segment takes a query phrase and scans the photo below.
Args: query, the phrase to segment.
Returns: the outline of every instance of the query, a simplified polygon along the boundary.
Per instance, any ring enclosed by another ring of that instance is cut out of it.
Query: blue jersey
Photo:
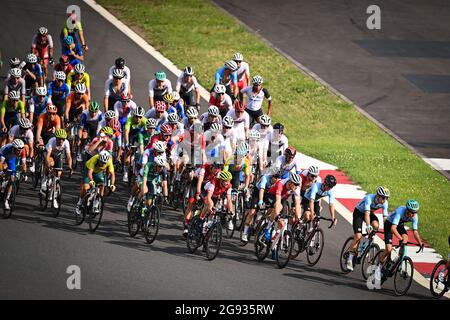
[[[406,206],[400,206],[394,211],[390,213],[387,219],[387,221],[388,221],[394,225],[404,224],[406,222],[412,222],[412,226],[413,230],[418,230],[418,219],[419,221],[418,214],[417,214],[412,218],[407,217],[406,214]]]
[[[170,106],[167,111],[168,114],[175,113],[177,113],[180,119],[183,119],[185,117],[184,110],[184,106],[179,102],[174,106]]]
[[[34,106],[34,116],[35,118],[39,117],[39,115],[46,113],[46,107],[49,103],[49,101],[50,101],[48,96],[45,97],[42,103],[39,101],[38,96],[33,96],[29,104]]]
[[[270,181],[271,177],[270,175],[262,175],[258,182],[257,181],[256,187],[259,189],[265,189],[265,190],[269,189],[270,185]]]
[[[33,68],[31,64],[27,65],[29,66],[30,73],[31,72],[38,77],[42,77],[43,75],[41,65],[39,63],[35,63],[35,65]]]
[[[12,143],[8,144],[7,144],[0,148],[0,159],[3,163],[7,162],[6,163],[8,167],[8,170],[15,172],[19,160],[19,156],[16,154]]]
[[[235,86],[238,82],[238,75],[237,71],[231,73],[230,78],[232,79],[229,79],[224,82],[222,82],[223,80],[225,69],[225,67],[221,67],[223,68],[218,69],[215,74],[215,84],[219,84],[228,85],[230,82],[231,80]]]
[[[70,89],[68,85],[64,82],[60,87],[56,81],[52,81],[49,85],[48,92],[48,96],[52,96],[52,101],[59,100],[65,100],[70,93]]]
[[[65,46],[63,46],[62,49],[62,55],[68,56],[68,57],[70,64],[74,66],[75,65],[79,63],[81,63],[81,61],[77,59],[72,55],[71,56],[69,47]],[[81,47],[79,44],[75,44],[75,48],[73,50],[77,56],[83,56],[83,52]]]
[[[323,191],[322,188],[322,183],[320,182],[315,182],[305,193],[304,197],[308,200],[314,199],[314,201],[318,201],[319,200],[323,197],[328,196],[329,198],[329,203],[332,204],[335,202],[334,193],[333,189],[332,189],[328,191]]]
[[[383,208],[383,215],[384,217],[388,216],[388,203],[387,199],[383,204],[376,204],[375,200],[376,196],[376,194],[368,194],[357,204],[356,209],[363,213],[367,211],[374,211],[378,209]]]

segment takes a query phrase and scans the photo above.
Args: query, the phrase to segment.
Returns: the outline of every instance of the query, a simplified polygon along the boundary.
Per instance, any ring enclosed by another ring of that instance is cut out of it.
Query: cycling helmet
[[[66,79],[66,75],[64,71],[56,71],[55,73],[55,77],[58,81],[59,80],[65,81]]]
[[[105,134],[110,136],[114,135],[114,132],[112,128],[108,126],[104,127],[101,130],[101,132]]]
[[[296,173],[291,172],[289,177],[289,181],[293,183],[293,184],[297,186],[301,184],[301,177]]]
[[[38,30],[38,33],[43,36],[47,34],[48,33],[48,29],[44,27],[40,27]]]
[[[124,73],[123,69],[115,68],[112,73],[113,78],[123,79],[122,78],[124,77]]]
[[[210,128],[211,132],[217,133],[221,131],[221,125],[218,123],[213,123]]]
[[[238,69],[237,63],[235,61],[231,60],[230,60],[226,62],[225,61],[224,67],[225,65],[225,68],[230,70],[234,72],[235,71]]]
[[[259,75],[255,75],[252,79],[253,86],[254,85],[262,85],[263,81],[264,81],[262,77]]]
[[[10,91],[8,95],[9,100],[19,100],[20,96],[20,95],[19,91],[13,91],[15,90],[11,91]]]
[[[26,61],[29,63],[36,63],[37,61],[37,56],[35,54],[31,53],[27,55]]]
[[[418,212],[420,207],[418,201],[410,199],[406,203],[406,208],[410,211],[415,213]]]
[[[108,110],[105,114],[105,118],[108,122],[111,119],[115,118],[116,114],[115,116],[115,111],[111,110]]]
[[[334,187],[337,183],[336,178],[332,175],[327,175],[324,180],[324,183],[329,186],[332,187]]]
[[[261,137],[261,135],[259,131],[255,130],[251,129],[253,130],[250,130],[249,135],[249,139],[259,140]]]
[[[284,125],[280,123],[276,123],[275,125],[274,123],[273,129],[275,130],[279,130],[279,131],[281,134],[284,130]]]
[[[166,109],[166,103],[162,101],[156,101],[155,104],[155,110],[158,112],[164,112]]]
[[[91,101],[89,107],[89,111],[94,112],[96,112],[100,110],[100,105],[99,103],[95,101]]]
[[[379,186],[376,191],[376,193],[379,197],[380,196],[388,198],[390,196],[390,192],[389,189],[383,186]]]
[[[11,68],[9,74],[10,72],[11,77],[21,77],[21,69],[17,68]]]
[[[285,156],[289,156],[294,157],[296,154],[296,149],[293,147],[289,147],[287,148],[286,148],[285,152]]]
[[[46,96],[47,92],[47,88],[44,86],[45,87],[40,87],[36,88],[36,92],[35,90],[36,95],[41,96]]]
[[[86,93],[86,89],[87,91],[85,84],[81,83],[79,83],[75,85],[75,90],[73,90],[77,93],[81,93],[82,94]]]
[[[154,161],[155,165],[163,167],[165,166],[165,160],[164,156],[158,156],[154,158]]]
[[[189,107],[186,111],[186,116],[189,118],[197,118],[198,116],[198,112],[196,108],[194,107]]]
[[[239,111],[243,112],[245,110],[245,106],[244,105],[240,103],[240,101],[236,99],[234,103],[234,105],[235,111]]]
[[[150,119],[147,119],[146,126],[147,129],[152,128],[154,128],[154,130],[157,126],[157,120],[152,118],[148,118]]]
[[[226,181],[230,181],[232,178],[232,174],[228,171],[221,171],[218,176],[220,180]]]
[[[74,68],[75,72],[79,74],[81,74],[85,72],[85,66],[83,64],[79,63],[75,65]]]
[[[56,114],[57,112],[57,107],[54,105],[48,105],[46,108],[46,113],[50,113],[49,114],[51,113]]]
[[[27,118],[22,118],[19,120],[19,124],[20,128],[24,129],[28,129],[31,128],[32,125],[29,119]]]
[[[245,156],[247,155],[249,151],[249,147],[248,143],[244,142],[241,142],[238,146],[236,150],[238,156]]]
[[[271,119],[268,115],[264,114],[260,116],[259,121],[260,119],[260,124],[262,125],[269,126],[271,123]]]
[[[170,93],[166,93],[163,97],[164,102],[166,102],[170,104],[172,103],[174,99],[173,100],[173,95]]]
[[[239,53],[235,53],[233,56],[233,60],[237,62],[239,62],[243,61],[243,56],[242,54],[238,52]]]
[[[179,119],[179,117],[177,113],[172,113],[168,115],[167,119],[169,124],[174,124],[178,123]]]
[[[13,57],[15,58],[11,58],[9,61],[11,67],[15,66],[14,67],[19,65],[20,63],[20,59],[17,57]]]
[[[166,147],[165,143],[162,141],[156,141],[153,145],[153,150],[157,152],[164,152]]]
[[[71,45],[73,42],[73,37],[71,36],[68,36],[64,37],[64,43],[67,45]]]
[[[173,101],[177,101],[180,100],[180,96],[178,92],[177,91],[173,91],[172,94]]]
[[[115,62],[115,67],[121,69],[123,69],[125,66],[125,59],[120,57],[116,59]]]
[[[312,165],[308,168],[308,173],[309,175],[318,176],[320,172],[318,166]]]
[[[104,163],[106,163],[110,160],[111,156],[111,155],[108,151],[104,150],[99,153],[99,160]]]
[[[214,105],[212,105],[208,108],[207,112],[208,110],[208,115],[214,116],[216,117],[220,115],[220,112],[218,107]]]
[[[229,128],[233,127],[234,125],[234,120],[233,118],[229,116],[225,116],[222,120],[223,126]]]
[[[145,111],[143,107],[139,107],[139,106],[132,112],[133,114],[133,116],[143,117],[145,113]]]
[[[157,71],[155,74],[156,80],[163,81],[166,79],[166,73],[163,71]]]
[[[63,129],[57,129],[55,133],[55,137],[57,138],[66,139],[67,137],[67,132]]]
[[[160,130],[163,135],[172,135],[172,131],[173,131],[170,125],[166,124],[162,124],[164,125],[161,125]]]
[[[188,66],[186,66],[183,71],[184,75],[186,76],[190,76],[194,75],[194,72],[192,67]]]
[[[120,98],[121,102],[129,102],[131,99],[130,95],[128,93],[122,92]]]
[[[20,139],[14,139],[13,142],[13,147],[16,149],[23,149],[24,147],[24,142]]]
[[[218,94],[221,94],[222,92],[222,94],[226,92],[226,87],[224,85],[220,84],[216,84],[214,88],[214,92]]]

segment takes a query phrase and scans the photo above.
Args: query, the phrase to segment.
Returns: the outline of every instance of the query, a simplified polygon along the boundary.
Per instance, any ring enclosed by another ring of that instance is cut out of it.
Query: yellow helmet
[[[55,133],[55,137],[58,138],[66,139],[67,137],[67,132],[63,129],[57,129]]]
[[[170,104],[174,101],[173,95],[170,93],[168,93],[164,95],[163,98],[164,102],[166,102]]]
[[[114,132],[112,128],[108,126],[104,127],[101,130],[101,132],[107,135],[112,135],[110,136],[114,135]]]
[[[232,174],[228,171],[221,171],[219,175],[219,179],[226,181],[230,181],[232,178]]]

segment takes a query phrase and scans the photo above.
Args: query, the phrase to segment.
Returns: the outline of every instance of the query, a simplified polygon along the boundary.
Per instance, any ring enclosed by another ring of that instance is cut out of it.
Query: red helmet
[[[241,104],[239,100],[235,100],[234,107],[236,111],[243,111],[245,110],[245,106],[242,104]]]
[[[293,147],[289,147],[287,148],[286,148],[285,152],[285,156],[289,156],[294,157],[296,154],[296,149]]]
[[[158,112],[162,112],[166,111],[166,103],[162,101],[156,101],[155,104],[155,110]]]
[[[167,124],[163,124],[160,128],[160,132],[164,135],[170,135],[172,134],[172,130],[171,126]]]

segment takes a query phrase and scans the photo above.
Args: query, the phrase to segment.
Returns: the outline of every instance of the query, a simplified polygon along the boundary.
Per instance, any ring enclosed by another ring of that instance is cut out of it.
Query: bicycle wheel
[[[397,267],[394,276],[394,290],[396,295],[401,296],[407,293],[411,285],[413,279],[414,269],[413,262],[408,256],[404,256],[403,260]]]
[[[104,205],[102,197],[98,194],[97,193],[94,197],[90,206],[89,213],[89,229],[92,233],[96,231],[101,221],[103,213],[103,205]]]
[[[441,298],[449,289],[448,285],[449,281],[449,270],[447,269],[443,275],[444,276],[440,279],[439,280],[439,276],[445,267],[447,263],[448,262],[444,260],[440,260],[435,266],[431,275],[430,282],[430,290],[433,297],[437,298]]]
[[[347,273],[351,272],[352,271],[348,270],[346,266],[349,255],[349,251],[351,246],[354,239],[354,237],[349,237],[344,243],[344,244],[341,250],[340,257],[340,267],[342,272]],[[356,255],[354,255],[353,262],[353,266],[354,268],[356,264],[355,257]],[[358,252],[359,246],[359,242],[357,247],[356,252]]]
[[[290,259],[292,251],[293,243],[293,238],[291,233],[289,230],[285,230],[282,235],[278,241],[276,249],[277,251],[276,258],[277,264],[280,269],[284,268],[288,263]]]
[[[144,235],[147,242],[149,244],[153,243],[158,233],[160,221],[160,210],[158,206],[154,205],[152,205],[149,210],[146,221],[145,222],[145,226]]]
[[[301,228],[297,222],[292,228],[291,231],[293,239],[292,249],[290,258],[293,259],[297,258],[301,251],[301,247],[300,238]]]
[[[132,237],[135,237],[139,231],[140,227],[141,218],[140,217],[141,211],[141,207],[139,204],[139,200],[135,199],[132,206],[131,210],[127,214],[127,223],[129,235]]]
[[[205,237],[206,256],[208,260],[212,260],[215,259],[219,252],[222,240],[222,229],[219,223],[214,223],[210,229],[207,233]]]
[[[3,200],[3,218],[6,219],[10,218],[12,214],[14,207],[15,203],[16,191],[16,185],[10,181],[9,181],[6,186],[4,193]],[[7,198],[7,191],[10,185],[11,185],[11,193],[9,197],[9,203],[10,209],[6,209],[5,206],[5,202]]]
[[[380,249],[379,245],[372,243],[366,250],[363,257],[362,258],[362,264],[361,262],[362,268],[362,275],[365,281],[366,280],[367,280],[369,276],[368,270],[371,265],[373,265],[373,261],[375,257],[375,256]]]
[[[202,225],[200,220],[198,216],[194,216],[190,221],[188,227],[188,234],[186,239],[187,249],[188,247],[188,252],[192,254],[193,253],[197,250],[197,248],[201,246],[202,242]]]
[[[236,230],[240,230],[244,220],[243,219],[244,214],[245,210],[244,195],[241,193],[239,193],[238,196],[238,204],[239,214],[236,218],[236,224],[235,228]]]
[[[82,202],[81,211],[82,212],[78,215],[75,210],[74,212],[75,224],[76,226],[81,225],[84,221],[87,214],[88,209],[87,206],[87,199],[88,195],[86,195]]]
[[[189,192],[189,185],[187,182],[184,186],[183,191],[183,197],[181,202],[183,215],[186,211],[187,206],[188,202]]]
[[[323,229],[318,228],[317,230],[313,231],[314,233],[310,238],[310,239],[307,244],[307,259],[308,263],[310,266],[314,266],[319,260],[321,256],[323,251],[324,241],[324,234],[322,230]]]
[[[60,180],[56,180],[55,183],[54,187],[52,203],[53,213],[53,217],[58,217],[61,209],[62,201],[62,189]],[[57,208],[55,208],[54,203],[54,198],[55,200],[56,198]]]
[[[266,240],[265,237],[265,230],[268,224],[267,222],[264,222],[256,236],[255,243],[255,253],[258,260],[259,261],[263,261],[268,255],[270,250],[271,244],[271,240]]]
[[[47,183],[47,189],[44,196],[41,192],[41,190],[39,190],[39,199],[40,209],[41,211],[45,211],[48,206],[49,191],[48,189],[49,187]]]

